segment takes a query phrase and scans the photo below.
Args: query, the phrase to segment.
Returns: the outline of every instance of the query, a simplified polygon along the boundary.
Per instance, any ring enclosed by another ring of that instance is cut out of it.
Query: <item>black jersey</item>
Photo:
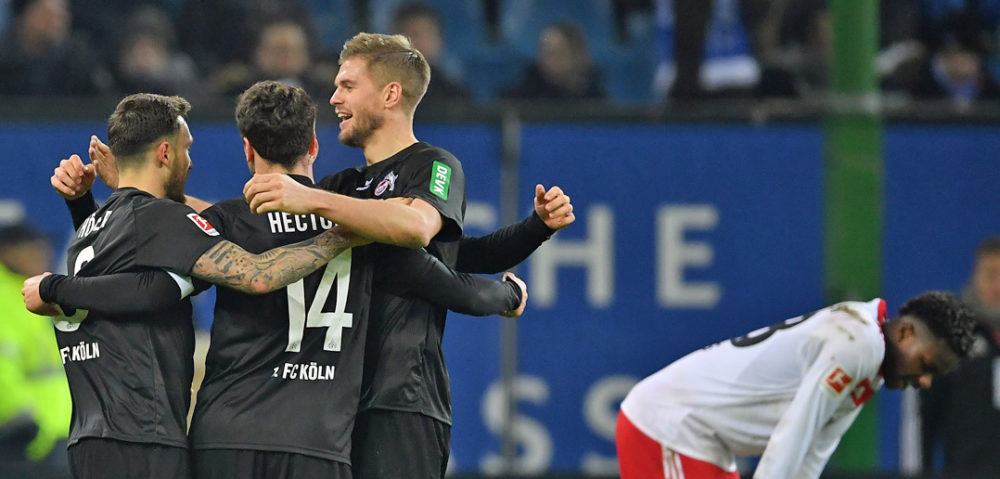
[[[424,300],[400,297],[378,287],[380,281],[376,278],[365,358],[361,410],[384,409],[421,413],[449,424],[451,420],[449,381],[441,348],[447,309]],[[460,162],[447,151],[419,142],[376,164],[354,170],[356,185],[353,190],[342,186],[342,193],[357,197],[381,199],[395,197],[419,198],[434,206],[441,213],[443,224],[441,230],[431,241],[426,250],[448,266],[455,267],[466,205],[464,173]],[[373,255],[388,256],[395,246],[377,244],[371,246]],[[375,269],[375,276],[400,274],[392,268],[380,266]],[[331,190],[329,180],[325,179],[320,186]],[[332,177],[344,182],[345,173]]]
[[[83,438],[94,437],[181,447],[187,447],[185,430],[193,368],[193,330],[190,300],[186,299],[172,306],[135,317],[116,317],[113,322],[100,314],[79,310],[70,320],[56,319],[56,336],[65,368],[74,406],[68,443],[74,444]],[[68,270],[72,275],[93,276],[155,268],[167,269],[181,275],[188,275],[195,262],[202,254],[222,239],[216,230],[186,205],[159,198],[133,188],[123,188],[116,191],[104,205],[85,219],[68,246]]]
[[[296,453],[349,463],[351,431],[359,397],[372,275],[365,247],[345,251],[321,269],[283,289],[265,295],[250,295],[226,288],[218,288],[204,381],[200,389],[191,428],[192,445],[196,449],[242,449]],[[330,221],[315,215],[295,215],[279,212],[253,215],[243,197],[218,203],[203,214],[227,238],[253,254],[308,239],[334,226]],[[308,177],[292,176],[300,182],[311,185]]]

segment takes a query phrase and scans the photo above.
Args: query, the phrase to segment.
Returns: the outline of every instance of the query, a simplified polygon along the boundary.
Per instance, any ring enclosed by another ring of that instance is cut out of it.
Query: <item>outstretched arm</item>
[[[557,231],[574,222],[575,218],[569,196],[564,194],[560,187],[555,186],[546,191],[542,185],[537,184],[534,199],[534,213],[519,223],[509,225],[485,236],[479,237],[463,236],[460,242],[459,253],[456,267],[458,271],[474,273],[495,273],[509,269],[522,262]]]
[[[527,293],[524,283],[510,272],[500,281],[455,271],[422,249],[390,248],[380,248],[375,261],[375,286],[394,295],[417,297],[447,308],[452,311],[473,316],[483,316],[497,314],[512,317],[520,316],[526,303]]]
[[[244,188],[244,194],[253,212],[259,214],[271,211],[282,211],[295,214],[317,214],[346,227],[363,236],[378,242],[412,248],[424,247],[443,228],[440,214],[433,206],[422,200],[402,201],[389,201],[370,199],[359,199],[308,187],[283,174],[257,174],[247,182]]]
[[[193,292],[193,284],[186,278],[161,270],[149,270],[140,272],[115,274],[92,277],[82,277],[48,273],[27,279],[22,290],[27,308],[38,315],[44,312],[43,304],[57,304],[68,315],[72,315],[74,310],[81,309],[99,312],[109,316],[131,315],[156,311],[172,305]]]
[[[344,228],[338,226],[312,238],[301,242],[273,249],[260,254],[252,254],[232,242],[222,241],[211,247],[197,259],[190,274],[211,283],[227,287],[251,294],[264,294],[281,288],[300,279],[324,265],[342,252],[352,247],[367,244],[368,240],[362,239]]]

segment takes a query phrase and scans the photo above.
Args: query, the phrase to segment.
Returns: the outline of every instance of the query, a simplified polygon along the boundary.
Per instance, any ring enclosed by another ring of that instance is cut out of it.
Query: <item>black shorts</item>
[[[148,443],[136,443],[100,438],[85,438],[68,448],[68,459],[73,479],[126,478],[175,479],[188,479],[192,478],[189,450],[185,448]]]
[[[444,477],[449,457],[450,429],[448,424],[418,413],[374,409],[358,413],[352,437],[352,465],[355,479],[436,479]]]
[[[197,479],[307,479],[312,478],[335,479],[352,479],[351,466],[342,462],[293,453],[234,449],[199,449],[193,451],[193,461]]]

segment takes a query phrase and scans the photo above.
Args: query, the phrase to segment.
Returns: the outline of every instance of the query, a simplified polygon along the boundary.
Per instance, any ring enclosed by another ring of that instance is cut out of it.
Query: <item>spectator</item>
[[[538,52],[535,60],[525,68],[520,82],[504,92],[503,97],[515,99],[603,99],[605,95],[601,71],[592,64],[589,51],[584,34],[578,25],[571,23],[556,23],[545,28],[540,34]]]
[[[111,86],[111,76],[101,61],[88,47],[88,41],[72,33],[70,11],[67,0],[12,0],[11,5],[12,20],[0,41],[0,94],[43,95],[78,95],[100,93],[108,90]]]
[[[309,8],[303,0],[185,0],[180,8],[178,24],[184,26],[180,40],[182,49],[193,57],[201,71],[210,72],[220,67],[234,62],[251,63],[259,33],[264,25],[280,19],[288,19],[302,26],[310,45],[314,44],[315,28]]]
[[[962,291],[962,299],[974,312],[979,324],[974,332],[975,338],[968,360],[952,375],[935,382],[933,387],[921,393],[921,409],[923,440],[923,458],[925,470],[929,472],[933,464],[937,445],[943,449],[944,469],[947,477],[977,478],[994,477],[1000,468],[1000,443],[996,440],[1000,428],[1000,333],[1000,236],[986,239],[977,249],[971,281]]]
[[[0,325],[0,431],[0,470],[17,475],[21,472],[49,474],[60,471],[66,472],[65,442],[68,433],[71,411],[71,400],[51,320],[35,315],[25,309],[21,294],[23,283],[27,277],[43,273],[50,268],[52,252],[48,239],[36,230],[26,225],[14,225],[0,228],[0,309],[4,313]]]
[[[213,76],[211,82],[217,92],[234,97],[261,80],[274,80],[286,84],[300,87],[307,91],[313,99],[319,103],[325,103],[332,93],[336,71],[335,67],[323,65],[318,66],[311,63],[309,36],[304,27],[296,22],[288,20],[277,20],[264,26],[261,30],[254,50],[252,63],[234,62],[219,70]]]
[[[431,68],[431,79],[426,93],[421,101],[421,105],[431,109],[445,104],[468,103],[472,98],[469,89],[456,74],[457,66],[445,60],[445,40],[440,15],[434,7],[426,3],[418,2],[403,5],[395,11],[392,24],[394,32],[408,37],[414,47],[424,55]]]
[[[905,61],[885,62],[888,66],[880,67],[886,88],[908,92],[914,99],[949,99],[960,109],[967,109],[977,100],[1000,98],[1000,88],[988,70],[988,59],[998,53],[996,38],[1000,20],[1000,2],[965,0],[923,0],[906,2],[898,0],[887,4],[892,22],[887,25],[893,33],[893,47],[883,52],[883,58],[904,56]]]
[[[656,0],[655,10],[661,41],[661,58],[654,81],[654,87],[661,96],[665,93],[676,99],[693,99],[726,96],[750,96],[761,79],[761,67],[757,57],[769,57],[777,43],[774,35],[764,34],[777,30],[776,22],[780,17],[785,1],[775,0]]]
[[[190,57],[183,53],[176,51],[174,27],[166,13],[156,7],[148,6],[136,9],[129,17],[123,39],[119,46],[115,72],[118,88],[123,94],[129,94],[142,92],[169,95],[180,95],[195,101],[204,96],[204,88],[201,83],[194,63]]]

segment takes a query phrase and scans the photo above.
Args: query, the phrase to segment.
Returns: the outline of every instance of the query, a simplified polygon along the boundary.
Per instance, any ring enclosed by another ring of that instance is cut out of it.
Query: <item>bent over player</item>
[[[947,292],[926,292],[904,303],[897,318],[887,321],[885,300],[841,303],[692,352],[638,383],[622,402],[616,430],[616,441],[622,479],[677,478],[739,479],[734,456],[762,456],[753,478],[817,479],[842,436],[860,412],[862,406],[884,383],[888,388],[929,387],[934,377],[949,373],[967,353],[972,343],[973,319],[968,309]]]

